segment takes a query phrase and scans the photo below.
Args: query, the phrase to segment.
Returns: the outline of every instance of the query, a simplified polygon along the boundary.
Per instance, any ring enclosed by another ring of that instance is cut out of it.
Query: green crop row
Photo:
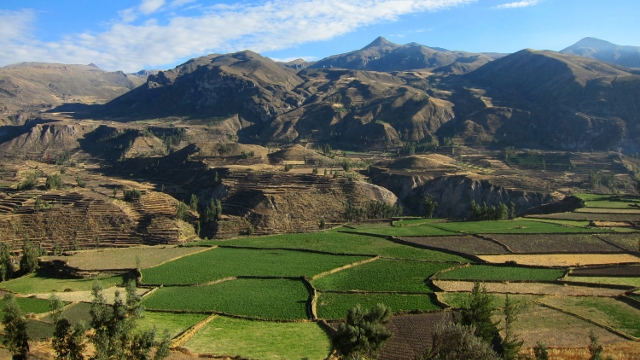
[[[427,278],[438,271],[451,267],[452,264],[412,261],[381,260],[383,259],[356,266],[318,279],[313,282],[315,287],[322,290],[349,290],[382,291],[425,292],[433,292],[426,282]]]
[[[197,312],[216,311],[230,314],[271,319],[304,319],[308,318],[306,309],[309,296],[308,290],[302,281],[281,279],[239,279],[223,282],[215,285],[182,287],[165,287],[158,290],[144,299],[143,304],[147,309],[166,310],[191,311]]]
[[[564,272],[562,269],[549,269],[539,268],[517,267],[502,266],[480,265],[472,265],[472,266],[460,268],[454,270],[441,273],[436,276],[437,279],[448,280],[481,281],[553,281],[563,276]]]
[[[418,248],[393,242],[381,237],[345,232],[346,228],[323,232],[303,234],[290,234],[261,237],[246,238],[220,242],[218,244],[223,245],[240,246],[262,248],[284,248],[305,249],[338,253],[359,254],[373,254],[387,257],[413,259],[427,259],[437,261],[456,261],[463,262],[468,261],[459,256],[431,250]],[[394,228],[387,225],[388,230]]]
[[[351,263],[367,259],[367,257],[349,256],[340,256],[303,252],[298,251],[216,248],[172,261],[159,266],[142,270],[143,282],[149,284],[200,284],[235,276],[271,276],[288,277],[305,276],[309,277]]]
[[[441,307],[435,304],[429,295],[376,294],[352,294],[330,293],[321,293],[317,303],[317,313],[319,318],[330,319],[341,319],[346,318],[348,311],[359,304],[364,308],[373,308],[378,304],[382,304],[390,308],[393,313],[404,312],[412,312],[417,311],[419,312],[441,310]]]

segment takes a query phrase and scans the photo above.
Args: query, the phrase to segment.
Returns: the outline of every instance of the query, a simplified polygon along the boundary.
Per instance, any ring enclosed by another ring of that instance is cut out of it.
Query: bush
[[[46,183],[47,190],[48,189],[58,189],[62,187],[62,178],[60,174],[55,174],[47,176]]]
[[[76,179],[77,185],[82,188],[85,188],[86,186],[86,181],[82,179],[82,178],[78,176]]]
[[[35,172],[31,172],[27,174],[26,175],[25,180],[22,181],[18,186],[18,190],[29,190],[34,189],[37,185],[38,184],[37,173]]]
[[[131,202],[139,200],[141,196],[141,191],[137,189],[132,189],[130,190],[124,190],[124,200],[128,202]],[[116,192],[114,190],[114,197]]]
[[[179,202],[176,206],[176,218],[182,220],[186,220],[188,211],[188,207],[185,203],[181,202]]]
[[[294,166],[290,164],[286,164],[284,167],[284,171],[286,172],[290,171],[293,167]]]
[[[392,335],[385,326],[391,313],[390,309],[379,303],[376,308],[363,311],[360,305],[358,305],[349,311],[347,316],[346,323],[341,323],[334,337],[333,341],[335,349],[347,358],[359,359],[363,357],[368,358],[375,358],[378,352]]]

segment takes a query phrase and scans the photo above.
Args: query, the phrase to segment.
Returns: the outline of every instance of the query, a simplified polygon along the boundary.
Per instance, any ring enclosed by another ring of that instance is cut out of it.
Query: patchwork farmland
[[[29,329],[36,338],[48,338],[53,331],[46,298],[55,291],[66,301],[65,314],[72,322],[89,321],[90,288],[95,280],[100,281],[110,302],[124,279],[136,274],[147,316],[140,324],[140,329],[170,330],[173,348],[192,355],[270,359],[293,358],[324,359],[332,353],[330,337],[333,329],[357,303],[366,308],[383,302],[394,314],[388,326],[394,335],[380,354],[381,359],[412,359],[427,347],[436,322],[421,319],[453,320],[458,309],[466,306],[468,295],[476,282],[481,282],[493,297],[495,309],[503,306],[506,293],[520,305],[522,315],[516,330],[525,343],[524,353],[540,340],[556,353],[587,346],[589,331],[593,330],[605,346],[605,354],[615,354],[616,359],[633,359],[640,355],[638,344],[640,337],[640,261],[638,243],[640,236],[628,211],[638,200],[630,197],[620,201],[606,195],[587,199],[587,208],[607,215],[606,222],[570,219],[577,213],[542,215],[502,221],[453,222],[427,219],[405,219],[389,223],[347,225],[319,232],[192,242],[182,246],[136,247],[126,257],[123,249],[84,251],[40,259],[46,263],[66,263],[65,270],[85,277],[53,275],[45,266],[35,274],[3,282],[0,288],[17,294],[22,311],[33,313]],[[497,310],[494,319],[501,320]]]

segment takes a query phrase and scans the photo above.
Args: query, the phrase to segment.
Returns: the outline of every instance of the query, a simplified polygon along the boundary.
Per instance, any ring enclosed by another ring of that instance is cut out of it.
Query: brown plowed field
[[[625,290],[603,288],[582,286],[574,286],[559,284],[535,283],[482,283],[486,288],[487,292],[494,293],[523,294],[555,295],[578,296],[602,296],[615,297],[625,292]],[[474,282],[468,281],[455,281],[433,280],[434,284],[445,291],[456,292],[470,292],[474,286]]]
[[[571,275],[574,276],[593,276],[616,277],[640,277],[640,266],[611,266],[607,267],[587,268],[581,268],[572,270]]]
[[[640,233],[629,233],[625,234],[599,234],[598,236],[619,246],[630,251],[638,251],[639,249]]]
[[[396,360],[413,359],[417,356],[423,354],[426,348],[432,345],[432,332],[439,323],[453,321],[455,313],[451,312],[438,312],[416,315],[407,315],[392,317],[386,329],[391,330],[393,334],[379,354],[378,359],[383,360]]]
[[[526,234],[522,235],[518,234],[492,234],[488,236],[506,245],[515,253],[519,253],[523,254],[530,253],[610,253],[619,253],[624,251],[590,234]]]
[[[449,250],[472,255],[481,254],[504,254],[509,253],[505,248],[491,241],[472,236],[447,236],[441,237],[436,236],[432,237],[408,237],[400,238],[404,241],[416,244],[440,249]]]
[[[514,260],[517,264],[535,266],[557,266],[561,267],[587,265],[601,265],[608,264],[631,263],[640,262],[640,258],[629,254],[620,254],[517,254],[495,255],[480,255],[478,257],[487,262],[499,264]]]

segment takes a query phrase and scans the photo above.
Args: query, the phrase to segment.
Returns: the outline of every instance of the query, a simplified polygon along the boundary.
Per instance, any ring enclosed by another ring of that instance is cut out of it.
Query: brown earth
[[[625,251],[603,241],[597,237],[589,234],[528,234],[524,235],[516,234],[492,234],[490,235],[485,235],[509,247],[515,253],[582,253],[620,253]]]
[[[411,243],[431,247],[438,249],[442,249],[460,252],[472,255],[485,254],[503,254],[510,253],[503,246],[481,238],[473,236],[453,236],[435,237],[411,237],[401,238],[401,240]]]

